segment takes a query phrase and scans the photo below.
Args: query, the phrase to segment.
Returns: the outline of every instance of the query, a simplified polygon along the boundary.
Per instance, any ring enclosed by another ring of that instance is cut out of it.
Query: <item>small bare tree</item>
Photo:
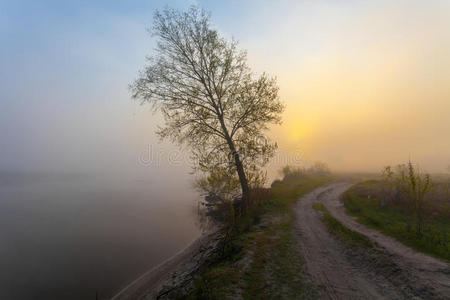
[[[382,170],[383,188],[383,192],[384,192],[381,198],[381,207],[385,207],[388,203],[393,202],[396,196],[396,188],[394,176],[395,174],[391,166],[387,166]]]
[[[220,36],[211,26],[209,15],[197,7],[192,7],[188,12],[181,12],[171,9],[166,9],[161,12],[157,11],[154,16],[153,36],[157,37],[157,44],[154,55],[148,59],[150,63],[131,86],[133,97],[152,104],[155,109],[161,111],[165,119],[165,126],[159,129],[158,134],[163,138],[169,138],[176,142],[188,144],[198,162],[197,169],[218,178],[218,171],[238,178],[244,205],[249,201],[249,179],[261,180],[261,167],[265,165],[276,149],[276,144],[268,142],[264,132],[270,123],[280,124],[283,106],[278,97],[278,87],[275,79],[265,74],[255,78],[246,62],[246,52],[238,50],[236,41],[228,41]]]
[[[396,184],[396,188],[399,192],[397,197],[403,197],[410,203],[410,207],[415,218],[416,234],[421,236],[424,223],[426,198],[427,194],[431,191],[432,185],[429,174],[422,174],[417,167],[416,168],[410,160],[407,164],[402,164],[397,167]]]
[[[425,210],[427,195],[432,191],[432,182],[429,174],[422,174],[417,166],[416,166],[410,161],[406,164],[399,164],[394,172],[390,166],[385,167],[382,172],[383,182],[383,189],[388,197],[389,201],[401,201],[405,200],[415,221],[416,234],[421,236],[425,221]]]
[[[416,234],[421,235],[423,230],[425,207],[425,199],[426,194],[430,191],[431,187],[431,182],[429,174],[421,174],[417,168],[416,169],[410,161],[408,164],[408,179],[410,196],[413,201],[414,209],[416,220]]]

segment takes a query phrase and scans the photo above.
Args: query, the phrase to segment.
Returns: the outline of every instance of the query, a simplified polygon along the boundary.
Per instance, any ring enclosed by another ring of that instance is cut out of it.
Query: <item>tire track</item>
[[[416,251],[404,245],[396,240],[377,231],[369,228],[357,222],[355,218],[348,216],[345,212],[345,208],[341,196],[352,184],[345,183],[341,183],[330,186],[319,198],[331,215],[341,222],[345,226],[350,229],[364,235],[381,246],[380,252],[383,252],[396,266],[394,274],[384,274],[391,280],[396,281],[396,277],[400,276],[405,277],[405,286],[414,292],[415,296],[421,298],[450,299],[450,268],[448,264],[435,258]]]
[[[295,232],[298,242],[306,263],[306,267],[313,280],[324,288],[323,298],[336,299],[448,299],[448,292],[432,285],[428,285],[429,281],[436,283],[432,278],[418,276],[411,271],[411,267],[402,262],[398,262],[399,257],[384,249],[351,249],[344,243],[333,238],[326,227],[320,219],[320,213],[312,208],[313,203],[322,201],[333,216],[345,225],[354,230],[338,217],[342,217],[343,207],[337,204],[340,195],[352,185],[343,182],[319,188],[301,198],[294,209],[297,217]],[[440,268],[434,270],[439,273],[444,266],[441,262]],[[448,273],[444,282],[448,282]],[[423,266],[419,262],[418,269]],[[339,214],[335,213],[340,209]]]

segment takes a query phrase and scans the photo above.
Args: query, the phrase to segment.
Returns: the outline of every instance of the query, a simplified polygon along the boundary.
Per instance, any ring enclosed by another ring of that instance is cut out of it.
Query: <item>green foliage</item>
[[[288,165],[282,168],[280,172],[284,180],[299,180],[306,177],[317,176],[329,176],[331,173],[329,168],[326,163],[320,162],[316,162],[308,168],[304,167],[294,167]]]
[[[218,168],[211,169],[208,175],[200,178],[196,180],[195,185],[196,189],[202,193],[207,195],[212,194],[217,196],[223,201],[231,201],[239,196],[240,190],[240,184],[239,179],[235,176],[231,176],[226,168],[216,167]]]
[[[294,171],[287,172],[282,181],[273,181],[271,188],[271,196],[270,201],[266,202],[265,206],[267,210],[287,211],[291,205],[297,201],[300,196],[312,190],[317,187],[329,182],[334,178],[330,175],[319,175],[300,172],[296,169],[288,167],[283,168],[283,173],[287,168]]]
[[[395,238],[406,245],[411,247],[419,251],[450,261],[450,220],[447,205],[429,207],[425,216],[427,219],[423,226],[421,234],[417,235],[415,225],[416,217],[412,211],[408,206],[408,202],[392,203],[384,207],[380,205],[380,197],[383,196],[382,190],[383,182],[377,181],[366,181],[356,185],[344,193],[343,197],[347,213],[358,218],[359,222]]]
[[[308,171],[302,172],[301,176],[295,176],[291,174],[297,169],[286,167],[284,169],[294,170],[286,175],[282,181],[278,180],[274,181],[270,189],[258,187],[253,187],[250,191],[249,201],[244,214],[241,205],[242,203],[228,196],[234,193],[228,193],[228,184],[221,184],[220,181],[224,177],[218,176],[215,178],[219,181],[215,186],[209,187],[210,184],[214,185],[215,180],[207,180],[203,181],[206,187],[208,187],[210,192],[205,198],[204,204],[200,213],[206,215],[205,222],[212,219],[214,224],[221,226],[229,226],[230,212],[230,203],[233,203],[233,208],[235,216],[235,221],[232,228],[233,236],[242,232],[248,231],[253,225],[258,223],[260,217],[266,213],[285,213],[289,211],[290,207],[302,194],[328,182],[333,179],[330,174],[323,175],[319,172]],[[221,192],[222,187],[225,187],[225,191]]]

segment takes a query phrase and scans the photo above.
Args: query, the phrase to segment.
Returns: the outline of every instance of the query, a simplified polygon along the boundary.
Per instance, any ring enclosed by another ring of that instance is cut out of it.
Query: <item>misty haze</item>
[[[450,299],[450,5],[444,1],[210,1],[19,1],[0,1],[0,300],[53,299],[329,299]]]
[[[188,185],[173,187],[161,185],[154,181],[125,178],[104,178],[104,176],[31,173],[1,173],[1,202],[0,220],[2,229],[1,238],[2,248],[0,262],[2,271],[0,287],[0,299],[94,299],[97,291],[102,298],[111,296],[122,286],[186,246],[201,233],[195,223],[195,193],[191,192]]]

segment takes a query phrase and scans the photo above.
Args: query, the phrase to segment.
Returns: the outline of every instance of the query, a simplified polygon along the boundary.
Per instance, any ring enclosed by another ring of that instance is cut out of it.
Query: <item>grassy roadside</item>
[[[313,208],[323,213],[321,219],[325,224],[332,235],[336,238],[345,242],[350,246],[354,247],[373,248],[376,244],[369,239],[365,236],[346,227],[342,223],[332,216],[329,213],[325,207],[320,203],[313,204]]]
[[[298,250],[293,233],[295,218],[292,207],[301,196],[326,183],[331,181],[331,176],[303,176],[298,178],[294,177],[275,182],[272,186],[269,199],[262,204],[256,213],[258,217],[251,217],[255,222],[246,231],[239,234],[234,241],[234,250],[203,273],[197,281],[195,292],[190,295],[191,299],[224,299],[238,297],[246,299],[315,299],[317,294],[317,288],[304,274],[303,260]]]
[[[350,215],[357,217],[358,221],[367,226],[380,231],[389,236],[416,250],[445,260],[450,262],[450,219],[433,214],[428,216],[422,236],[418,236],[411,227],[414,221],[410,215],[405,210],[390,206],[381,207],[379,197],[377,192],[380,188],[380,183],[372,180],[360,183],[351,188],[343,195],[346,211]]]
[[[381,283],[387,287],[382,292],[382,297],[391,299],[416,299],[435,299],[439,298],[434,289],[428,282],[411,276],[410,271],[403,269],[392,257],[392,256],[376,243],[364,235],[350,229],[343,225],[340,221],[333,217],[321,203],[312,205],[316,210],[320,211],[321,219],[326,226],[330,234],[337,240],[341,242],[345,248],[341,253],[346,257],[348,262],[355,268],[359,270],[360,275],[370,279],[371,281]]]

